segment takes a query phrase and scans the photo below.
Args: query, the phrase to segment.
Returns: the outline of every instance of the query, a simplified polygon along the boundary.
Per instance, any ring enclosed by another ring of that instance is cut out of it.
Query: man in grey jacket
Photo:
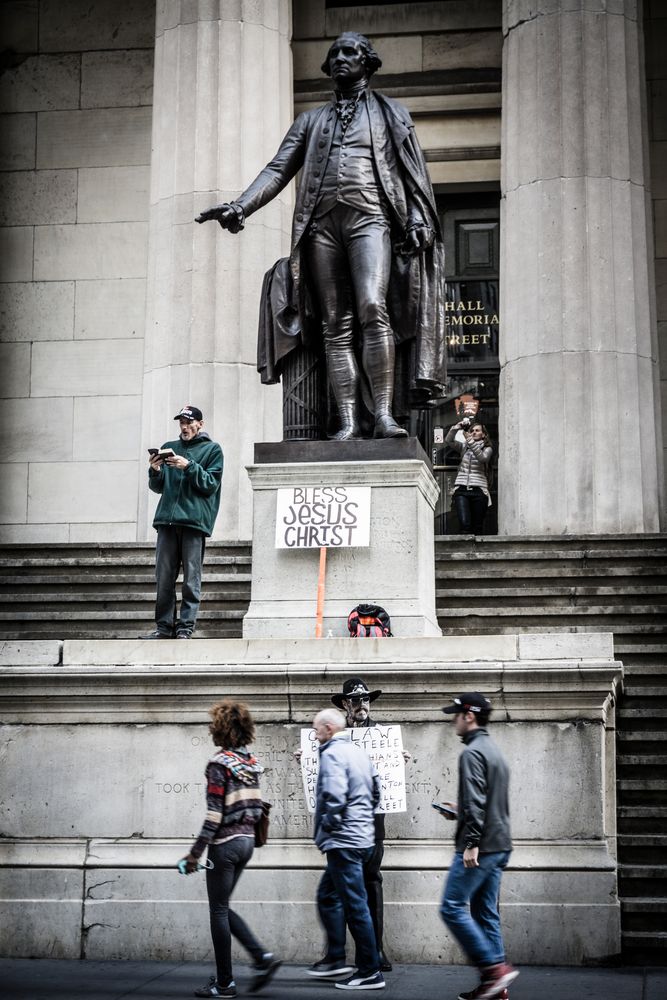
[[[508,1000],[507,986],[520,974],[506,962],[498,905],[501,877],[510,857],[512,846],[509,818],[509,768],[497,745],[490,738],[486,728],[492,708],[491,703],[479,692],[460,694],[443,712],[454,715],[456,733],[465,745],[459,759],[458,803],[446,803],[457,822],[454,857],[451,864],[440,911],[442,918],[471,960],[480,970],[481,982],[473,991],[459,994],[459,1000]]]
[[[328,940],[328,955],[308,970],[311,975],[329,978],[336,974],[353,974],[335,984],[336,988],[348,990],[372,990],[384,988],[385,982],[380,969],[380,961],[363,878],[363,867],[373,851],[375,842],[374,810],[380,801],[380,781],[374,766],[365,752],[350,739],[344,715],[336,709],[325,709],[315,717],[313,725],[320,747],[314,830],[314,841],[327,858],[327,866],[318,888],[318,910]],[[355,942],[358,966],[357,972],[345,964],[345,925],[340,918],[341,909]]]

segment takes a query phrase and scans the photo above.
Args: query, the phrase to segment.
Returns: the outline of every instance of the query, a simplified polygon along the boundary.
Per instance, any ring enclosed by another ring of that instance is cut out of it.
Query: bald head
[[[338,732],[346,728],[346,718],[341,712],[334,708],[326,708],[317,714],[313,721],[313,727],[315,731],[317,739],[320,744],[327,742]]]

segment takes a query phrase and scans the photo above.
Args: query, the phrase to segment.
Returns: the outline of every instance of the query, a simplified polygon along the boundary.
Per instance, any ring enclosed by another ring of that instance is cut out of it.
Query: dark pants
[[[380,970],[380,962],[364,882],[363,866],[374,851],[373,847],[363,848],[333,849],[327,852],[327,867],[319,884],[317,896],[318,911],[326,934],[328,945],[327,957],[332,961],[345,961],[345,927],[347,923],[356,945],[356,959],[360,977],[369,976]]]
[[[206,881],[209,904],[211,933],[215,955],[217,983],[222,987],[227,987],[233,978],[231,954],[231,935],[236,938],[257,963],[261,960],[266,951],[243,920],[229,906],[229,900],[238,881],[254,850],[254,840],[249,837],[237,837],[223,844],[211,845],[208,850],[208,857],[215,867],[206,870]]]
[[[172,634],[177,624],[188,629],[194,629],[200,602],[202,569],[206,537],[204,533],[195,529],[177,526],[159,526],[157,530],[156,557],[156,573],[157,593],[155,615],[157,628],[162,632]],[[176,612],[176,582],[181,566],[183,571],[180,617],[177,623]]]
[[[363,866],[364,884],[366,889],[370,914],[375,934],[377,947],[379,952],[383,952],[383,880],[381,868],[384,852],[384,843],[376,843],[368,860]]]
[[[392,255],[389,220],[383,215],[369,215],[340,203],[330,212],[315,221],[311,227],[308,248],[313,282],[322,316],[327,367],[343,425],[351,424],[355,418],[360,379],[354,347],[355,315],[361,334],[361,355],[363,368],[371,387],[375,417],[390,413],[393,400],[395,343],[387,308],[387,295]]]
[[[460,527],[460,532],[464,534],[482,534],[484,522],[488,505],[488,498],[480,487],[457,487],[453,495],[454,505]]]

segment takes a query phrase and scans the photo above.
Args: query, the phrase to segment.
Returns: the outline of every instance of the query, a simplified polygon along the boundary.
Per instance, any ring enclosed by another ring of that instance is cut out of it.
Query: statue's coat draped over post
[[[201,214],[197,221],[217,220],[223,228],[236,233],[243,228],[245,218],[272,200],[300,170],[289,261],[279,261],[265,277],[260,314],[258,366],[263,382],[276,382],[283,372],[286,359],[299,348],[325,356],[327,375],[335,400],[339,426],[333,437],[342,440],[365,436],[394,437],[407,435],[396,418],[442,394],[445,374],[444,299],[444,253],[433,193],[423,155],[408,111],[396,101],[368,89],[368,79],[381,63],[367,38],[350,32],[339,37],[332,45],[322,69],[334,78],[337,96],[325,106],[299,114],[274,157],[235,202],[218,206]]]

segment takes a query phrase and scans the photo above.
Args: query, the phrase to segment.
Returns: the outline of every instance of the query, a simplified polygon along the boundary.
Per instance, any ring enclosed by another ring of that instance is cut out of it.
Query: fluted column
[[[281,439],[281,389],[261,386],[256,369],[256,338],[261,280],[268,266],[290,250],[291,188],[249,221],[240,236],[223,233],[215,223],[196,225],[193,218],[203,209],[237,196],[274,153],[293,118],[290,0],[158,0],[157,8],[147,314],[143,396],[143,446],[157,445],[174,433],[173,415],[187,402],[201,406],[210,435],[222,444],[225,456],[222,502],[214,538],[251,538],[252,496],[244,466],[252,462],[254,441]],[[154,504],[142,482],[139,489],[139,537],[150,537]]]
[[[501,316],[501,443],[499,481],[500,531],[505,534],[613,533],[658,531],[659,425],[657,418],[655,318],[649,269],[653,251],[645,168],[647,164],[642,39],[636,0],[504,0]]]

